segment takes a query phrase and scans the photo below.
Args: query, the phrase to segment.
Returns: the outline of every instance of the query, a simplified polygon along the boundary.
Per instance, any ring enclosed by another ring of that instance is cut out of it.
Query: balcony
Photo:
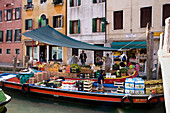
[[[33,10],[34,6],[32,3],[27,3],[29,4],[25,5],[24,6],[25,11],[29,10]]]
[[[53,3],[54,7],[57,5],[63,5],[63,0],[53,0],[52,5]]]

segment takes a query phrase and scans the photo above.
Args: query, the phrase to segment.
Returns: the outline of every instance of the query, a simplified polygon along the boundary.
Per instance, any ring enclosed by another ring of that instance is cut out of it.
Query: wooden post
[[[147,64],[146,68],[147,66],[146,71],[148,81],[151,77],[151,73],[150,66],[151,62],[150,57],[150,49],[151,51],[150,46],[150,41],[151,43],[150,38],[150,26],[148,22],[147,24],[146,32],[147,40]]]

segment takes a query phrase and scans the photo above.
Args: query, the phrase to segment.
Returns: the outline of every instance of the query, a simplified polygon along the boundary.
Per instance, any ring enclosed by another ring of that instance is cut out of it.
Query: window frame
[[[0,54],[2,54],[2,48],[0,48]]]
[[[9,54],[11,54],[11,49],[8,49],[6,49],[6,54]],[[9,53],[8,52],[8,50],[9,50]]]
[[[165,19],[168,17],[170,17],[170,14],[166,14],[165,9],[163,8],[168,7],[170,7],[170,4],[163,4],[162,9],[162,26],[165,26]]]
[[[142,7],[142,8],[140,8],[140,28],[146,28],[148,22],[147,21],[148,21],[148,17],[150,19],[150,22],[149,23],[150,23],[150,27],[152,27],[152,19],[153,17],[152,17],[152,6],[148,6],[148,7]],[[147,12],[147,10],[150,10],[150,12]],[[148,16],[149,13],[151,14]],[[142,16],[145,15],[145,17]],[[145,20],[142,19],[145,18]],[[150,16],[150,18],[149,17]],[[146,12],[147,12],[147,13]]]
[[[113,29],[116,30],[123,30],[123,21],[124,23],[123,18],[123,10],[118,10],[120,11],[114,11],[113,14]],[[118,19],[117,20],[117,18],[118,18]],[[122,19],[119,19],[120,18]],[[118,22],[117,23],[117,21],[118,21]]]
[[[2,40],[0,40],[0,42],[4,42],[3,41],[4,32],[3,31],[0,31],[1,32],[2,32],[2,37],[0,39],[2,38]]]
[[[32,30],[33,28],[33,19],[26,19],[25,22],[25,30]],[[32,25],[29,29],[29,21],[32,21]]]
[[[20,52],[20,49],[16,48],[18,49],[15,49],[15,54],[18,54],[19,56]],[[18,51],[17,50],[19,50],[19,54]]]
[[[21,29],[15,29],[14,33],[15,31],[14,36],[14,42],[20,42],[21,41]],[[20,36],[19,37],[20,39],[18,41],[17,38],[17,33],[19,30]]]
[[[17,8],[15,8],[15,20],[20,20],[21,18],[21,8],[19,7]],[[17,18],[17,9],[19,9],[19,18]]]
[[[12,42],[12,37],[13,33],[12,32],[13,30],[11,28],[10,30],[6,30],[6,42]],[[7,32],[11,31],[11,37],[9,41],[8,38],[9,36],[8,35],[9,33]]]
[[[70,34],[80,34],[80,20],[70,20]]]
[[[46,0],[40,0],[40,4],[46,3],[48,1]]]
[[[93,0],[93,3],[101,3],[105,2],[105,0]]]
[[[100,33],[98,32],[102,33],[100,32],[105,32],[105,23],[106,25],[105,21],[105,17],[101,17],[103,18],[93,18],[92,21],[92,32],[95,33]],[[98,23],[98,21],[99,21],[99,22]],[[103,23],[102,24],[102,22],[103,22]],[[98,28],[98,29],[97,30],[97,28]]]
[[[7,11],[6,17],[7,15],[6,19],[7,17],[7,21],[12,21],[12,12],[13,14],[12,9],[8,9],[5,11]],[[11,11],[11,19],[8,19],[8,15],[9,13],[8,12]]]
[[[55,15],[57,16],[53,16],[53,28],[61,28],[63,27],[63,15]],[[61,22],[59,22],[60,24],[60,26],[57,25],[56,17],[57,18],[61,17],[59,18],[61,18]],[[57,27],[57,26],[58,26],[59,27]]]
[[[70,0],[70,7],[76,7],[81,5],[81,0]],[[76,4],[75,5],[75,3],[76,3]]]
[[[0,22],[4,21],[3,20],[2,15],[2,10],[0,10]]]

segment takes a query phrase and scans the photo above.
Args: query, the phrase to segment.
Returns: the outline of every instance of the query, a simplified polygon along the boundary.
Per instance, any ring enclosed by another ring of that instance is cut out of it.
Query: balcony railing
[[[63,5],[63,0],[53,0],[52,5],[53,3],[54,7],[57,5]]]
[[[29,4],[25,5],[24,6],[25,11],[29,10],[33,10],[34,6],[32,3],[27,3]]]

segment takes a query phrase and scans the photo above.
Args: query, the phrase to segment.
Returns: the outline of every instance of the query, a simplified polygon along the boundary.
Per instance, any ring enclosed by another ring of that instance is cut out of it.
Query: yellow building
[[[23,0],[22,3],[22,9],[23,7],[22,14],[22,33],[24,33],[30,31],[30,30],[45,26],[48,24],[49,25],[54,28],[58,31],[66,35],[67,34],[66,21],[66,0]],[[29,56],[31,59],[32,55],[32,42],[34,46],[33,51],[33,58],[39,60],[37,61],[41,61],[43,59],[45,61],[49,61],[53,60],[53,55],[56,51],[57,53],[57,59],[62,59],[65,64],[67,61],[67,48],[63,47],[59,47],[52,45],[47,44],[35,41],[33,42],[31,41],[33,40],[27,37],[23,36],[22,38],[23,44],[23,56]]]

